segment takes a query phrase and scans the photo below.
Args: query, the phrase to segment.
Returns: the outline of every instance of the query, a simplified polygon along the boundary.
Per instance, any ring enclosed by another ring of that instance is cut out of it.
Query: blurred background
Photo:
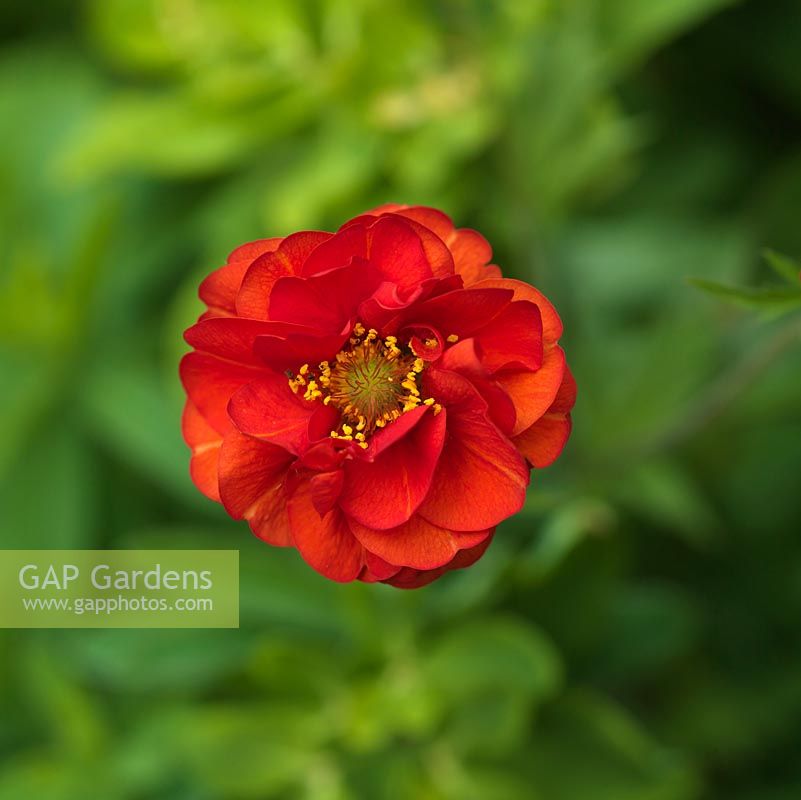
[[[798,267],[788,260],[801,254],[801,4],[793,0],[471,0],[90,0],[4,1],[0,39],[0,535],[3,548],[240,548],[242,623],[240,631],[2,631],[0,637],[0,799],[259,800],[797,800],[801,795],[801,382]],[[558,465],[534,476],[526,510],[504,525],[480,564],[417,592],[326,582],[290,552],[267,548],[193,488],[179,431],[181,331],[198,315],[197,284],[239,242],[305,228],[333,229],[355,213],[387,201],[435,205],[488,236],[505,273],[534,282],[554,300],[566,323],[565,345],[580,388],[573,438]]]

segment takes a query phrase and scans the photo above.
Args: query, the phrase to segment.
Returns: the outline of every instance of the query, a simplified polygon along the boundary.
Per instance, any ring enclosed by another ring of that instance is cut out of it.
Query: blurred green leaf
[[[694,286],[712,295],[738,303],[747,307],[756,308],[771,314],[780,314],[801,307],[801,289],[779,288],[764,287],[760,288],[734,286],[698,278],[693,278],[688,281]]]
[[[777,275],[785,280],[793,286],[797,287],[801,278],[801,266],[795,261],[786,256],[767,248],[763,253],[764,258]]]
[[[549,800],[689,800],[700,797],[699,781],[680,757],[659,746],[624,712],[612,702],[590,693],[575,693],[542,721],[529,754],[531,773],[536,776],[535,783]]]

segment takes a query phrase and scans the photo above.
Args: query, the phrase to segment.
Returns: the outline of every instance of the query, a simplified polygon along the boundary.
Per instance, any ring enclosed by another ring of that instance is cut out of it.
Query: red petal
[[[310,483],[306,481],[298,486],[289,501],[288,510],[293,540],[303,559],[314,569],[330,579],[340,582],[348,582],[357,578],[364,565],[364,554],[363,549],[351,532],[344,516],[338,508],[333,509],[321,518],[313,503]]]
[[[528,301],[513,301],[484,328],[475,334],[481,351],[481,363],[491,374],[503,368],[514,367],[535,371],[541,367],[543,359],[542,324],[540,312],[536,305]]]
[[[511,301],[513,293],[504,289],[462,289],[446,293],[427,300],[409,309],[404,315],[404,324],[396,327],[408,327],[416,325],[430,325],[436,327],[446,337],[453,334],[461,338],[465,338],[486,325],[498,315]]]
[[[478,355],[476,340],[471,337],[460,341],[447,349],[439,365],[440,369],[452,371],[468,378],[488,406],[488,413],[491,420],[507,435],[514,429],[516,418],[515,407],[510,397],[497,383],[490,378]]]
[[[316,365],[321,361],[333,359],[348,337],[348,333],[341,334],[319,335],[307,333],[299,333],[286,336],[258,336],[254,344],[254,351],[261,361],[275,371],[298,370],[303,364]],[[297,330],[308,330],[297,326]]]
[[[480,559],[486,551],[493,537],[494,531],[481,542],[472,548],[462,550],[456,554],[452,561],[445,565],[436,569],[424,571],[407,568],[401,570],[395,575],[383,581],[398,588],[412,589],[421,587],[429,584],[451,570],[466,568],[470,566]]]
[[[222,443],[222,436],[208,424],[191,401],[187,399],[182,416],[182,430],[184,438],[192,451],[192,456],[190,462],[190,474],[193,481],[199,490],[208,497],[216,502],[220,502],[218,479],[218,458],[220,447]]]
[[[429,229],[434,233],[447,245],[448,239],[452,237],[455,229],[451,218],[441,211],[430,207],[420,206],[405,207],[397,206],[393,209],[386,207],[380,213],[394,212],[399,215],[413,220]],[[371,213],[378,213],[378,209]]]
[[[294,457],[285,450],[270,443],[253,438],[233,430],[226,436],[220,451],[219,464],[219,479],[221,499],[228,513],[236,519],[247,519],[253,532],[260,538],[271,544],[286,546],[291,544],[286,507],[285,477]]]
[[[543,468],[554,462],[563,449],[570,435],[572,424],[569,413],[575,403],[576,395],[576,385],[570,369],[566,365],[562,382],[553,402],[544,415],[531,426],[513,439],[518,449],[534,467]]]
[[[344,483],[344,471],[340,470],[322,473],[313,476],[310,481],[312,503],[321,517],[333,509],[341,494]]]
[[[281,237],[268,238],[260,239],[245,243],[234,249],[229,255],[227,259],[228,264],[240,261],[246,261],[251,264],[258,257],[266,253],[275,251],[280,245],[283,240]]]
[[[354,259],[345,266],[307,278],[293,277],[283,277],[276,281],[270,298],[269,309],[270,319],[307,325],[323,333],[339,333],[351,323],[359,304],[376,289],[380,281],[380,277],[374,268],[365,259]]]
[[[479,233],[471,229],[457,229],[452,237],[446,241],[453,255],[456,271],[464,278],[465,286],[469,286],[487,277],[486,266],[492,258],[492,249],[486,239]]]
[[[240,431],[279,446],[295,454],[299,454],[308,448],[310,440],[310,424],[313,416],[319,411],[324,412],[330,421],[315,427],[325,429],[326,434],[336,419],[337,412],[314,401],[305,401],[302,397],[292,392],[284,375],[275,373],[268,373],[264,377],[243,386],[232,396],[228,408],[229,416]]]
[[[497,279],[487,279],[474,284],[472,288],[503,288],[512,290],[514,294],[514,300],[528,300],[539,307],[542,319],[543,338],[546,348],[559,340],[563,331],[562,322],[554,307],[544,295],[532,286],[524,282],[513,279],[499,278]]]
[[[278,323],[234,317],[216,317],[203,320],[188,329],[184,334],[185,341],[197,350],[239,363],[263,366],[263,362],[254,353],[255,338],[260,335],[273,334],[285,335],[291,327],[283,323]]]
[[[448,415],[447,438],[428,494],[418,513],[434,524],[450,530],[475,531],[493,527],[522,508],[529,479],[529,471],[516,449],[487,418],[487,407],[468,380],[455,373],[431,370],[427,382],[437,400],[447,406]]]
[[[316,247],[329,239],[333,234],[313,231],[304,231],[292,235],[283,240],[276,251],[259,256],[251,265],[244,276],[236,301],[236,309],[239,316],[257,319],[268,319],[269,298],[274,284],[280,277],[300,274],[303,264]]]
[[[370,440],[368,449],[362,453],[362,458],[366,460],[373,460],[391,446],[398,441],[417,425],[429,409],[422,405],[417,408],[403,414],[397,419],[382,429],[377,430]]]
[[[367,259],[367,237],[365,227],[361,225],[355,225],[338,232],[315,249],[303,265],[301,274],[306,277],[347,265],[353,258]]]
[[[388,530],[376,530],[349,519],[351,529],[356,537],[367,550],[391,564],[419,569],[434,569],[450,562],[460,549],[473,546],[484,540],[490,531],[480,531],[467,534],[455,534],[430,523],[419,515],[414,515],[408,521],[401,525]]]
[[[544,468],[553,463],[561,453],[569,437],[572,425],[569,415],[547,413],[522,433],[512,439],[515,445],[525,458],[536,468]]]
[[[238,261],[223,266],[212,272],[201,282],[198,293],[201,300],[212,310],[218,314],[227,315],[234,315],[236,311],[235,304],[236,296],[245,273],[250,265],[251,261]]]
[[[359,580],[370,583],[384,581],[398,573],[401,568],[395,565],[390,564],[372,553],[365,551],[365,566],[359,576]]]
[[[224,434],[230,429],[232,424],[227,411],[228,404],[233,394],[245,384],[264,376],[266,370],[222,360],[214,356],[202,353],[193,352],[184,356],[180,364],[180,377],[188,396],[209,425],[219,433]]]
[[[434,276],[444,278],[454,274],[454,260],[451,252],[441,238],[430,228],[409,217],[407,223],[420,239],[426,259]],[[408,217],[406,214],[400,216]]]
[[[575,380],[570,369],[566,363],[562,383],[552,404],[547,411],[550,413],[560,413],[564,414],[570,412],[575,404],[577,393],[577,388]]]
[[[393,282],[401,289],[408,289],[433,276],[421,239],[414,231],[411,225],[395,216],[387,216],[381,218],[368,229],[368,252],[371,263],[377,267],[387,281]]]
[[[537,372],[502,373],[495,376],[498,383],[512,399],[516,409],[517,419],[513,432],[514,436],[529,427],[549,409],[555,398],[562,382],[565,368],[565,358],[561,347],[555,346],[545,350],[543,365]]]
[[[431,230],[448,248],[452,256],[452,265],[456,272],[462,275],[466,286],[487,277],[486,266],[492,258],[492,249],[486,239],[479,233],[471,229],[456,229],[451,219],[441,211],[429,207],[415,206],[398,208],[393,213],[413,220]],[[390,208],[384,208],[381,213],[386,213]]]
[[[444,441],[445,431],[445,412],[437,416],[428,412],[412,430],[378,455],[373,461],[353,460],[345,463],[345,484],[339,505],[350,518],[367,527],[382,529],[393,528],[408,520],[426,497]]]

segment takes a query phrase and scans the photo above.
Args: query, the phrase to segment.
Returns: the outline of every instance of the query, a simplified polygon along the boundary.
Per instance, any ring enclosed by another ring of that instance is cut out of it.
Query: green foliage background
[[[4,1],[0,81],[0,535],[3,547],[240,547],[243,625],[240,631],[3,631],[0,637],[0,799],[292,800],[794,800],[801,797],[801,365],[798,267],[779,257],[764,261],[761,248],[801,255],[801,6],[793,0],[414,0],[111,0],[28,2]],[[526,511],[503,526],[480,564],[418,592],[328,584],[288,552],[266,548],[193,489],[179,432],[181,332],[199,312],[196,285],[240,241],[307,228],[331,228],[368,207],[388,200],[436,205],[487,234],[506,273],[533,281],[554,299],[566,323],[565,345],[580,388],[573,439],[558,465],[534,477]],[[703,294],[687,278],[723,296]]]

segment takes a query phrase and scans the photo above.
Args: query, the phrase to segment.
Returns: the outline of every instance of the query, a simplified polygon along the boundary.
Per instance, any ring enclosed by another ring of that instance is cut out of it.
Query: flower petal
[[[194,483],[201,492],[214,501],[220,502],[218,479],[218,456],[223,437],[206,422],[191,400],[186,400],[182,417],[182,432],[185,440],[192,452],[190,463],[190,475]]]
[[[303,264],[317,246],[331,238],[332,234],[318,231],[304,231],[286,237],[274,252],[267,252],[254,260],[244,275],[236,300],[236,310],[238,315],[255,319],[268,319],[268,303],[273,286],[280,277],[300,274]]]
[[[315,475],[310,479],[312,503],[321,517],[333,509],[342,491],[344,483],[344,472],[340,469]]]
[[[364,565],[364,550],[348,527],[344,514],[336,507],[322,517],[314,506],[310,481],[302,481],[289,499],[288,511],[293,540],[303,559],[314,569],[334,581],[348,582],[357,578]]]
[[[407,568],[401,570],[393,576],[382,581],[398,588],[412,589],[421,587],[429,584],[451,570],[460,569],[471,566],[483,556],[490,544],[494,534],[494,529],[485,539],[475,546],[459,551],[449,563],[436,569],[424,571]]]
[[[385,279],[396,284],[401,289],[411,289],[421,282],[434,276],[420,237],[407,222],[395,216],[382,217],[368,229],[368,254],[370,261],[381,273]]]
[[[509,395],[515,406],[517,417],[513,435],[517,434],[529,427],[549,409],[554,400],[561,385],[565,367],[565,355],[560,347],[554,346],[545,350],[543,365],[537,372],[501,373],[495,376],[496,381]]]
[[[185,341],[196,350],[211,354],[230,361],[262,367],[263,363],[254,353],[255,338],[260,335],[285,335],[296,327],[282,323],[233,317],[216,317],[202,320],[185,331],[184,336]]]
[[[292,392],[284,375],[276,373],[266,373],[264,377],[243,386],[232,396],[228,408],[229,416],[240,431],[279,446],[297,455],[309,448],[311,423],[314,416],[320,412],[328,419],[314,426],[317,432],[324,431],[322,435],[326,435],[336,420],[337,412],[315,401],[308,401]]]
[[[528,301],[513,301],[494,318],[489,324],[475,334],[481,353],[481,363],[491,374],[505,368],[515,368],[536,371],[542,366],[543,354],[542,321],[539,309],[536,305]]]
[[[418,569],[434,569],[450,562],[460,549],[478,544],[489,534],[489,530],[458,535],[432,524],[416,513],[407,522],[387,530],[375,530],[350,518],[349,522],[351,529],[365,549],[391,564]]]
[[[243,434],[233,429],[224,439],[219,458],[219,476],[220,494],[223,504],[230,515],[236,519],[247,519],[255,535],[271,544],[282,546],[291,544],[286,506],[285,477],[293,456],[281,447]]]
[[[232,426],[227,409],[231,397],[243,385],[263,376],[267,370],[223,360],[209,354],[193,352],[187,354],[182,358],[179,369],[181,380],[187,394],[199,412],[211,427],[221,434],[225,434]]]
[[[547,413],[531,426],[512,440],[523,456],[536,468],[544,468],[553,463],[561,453],[569,437],[572,426],[571,420],[569,415]]]
[[[505,288],[513,291],[515,300],[527,300],[538,306],[542,319],[543,340],[546,348],[559,340],[564,332],[561,320],[553,305],[541,292],[530,285],[518,280],[498,277],[491,279],[486,279],[474,284],[471,288]]]
[[[423,501],[429,490],[436,465],[444,443],[446,414],[425,413],[417,424],[407,434],[385,449],[371,461],[354,459],[345,463],[345,484],[340,501],[340,506],[350,518],[367,527],[382,529],[393,528],[408,520]]]
[[[576,396],[576,383],[569,368],[565,367],[562,383],[553,402],[545,414],[532,425],[512,440],[518,449],[535,468],[543,468],[552,464],[561,453],[568,439],[572,429],[572,422],[569,414],[575,402]]]
[[[359,304],[375,290],[380,282],[380,275],[365,259],[355,258],[344,266],[306,278],[291,276],[281,277],[275,282],[269,302],[269,315],[271,320],[282,321],[310,326],[325,334],[339,333],[352,322]]]
[[[354,258],[367,259],[367,237],[365,225],[355,225],[338,232],[314,249],[301,268],[301,275],[307,277],[346,265]]]
[[[448,409],[447,436],[428,495],[419,508],[420,515],[439,527],[461,531],[476,531],[493,527],[522,508],[529,479],[529,471],[517,450],[487,417],[487,406],[467,379],[452,372],[431,370],[427,377],[427,384],[432,395]]]
[[[227,316],[236,314],[236,297],[247,269],[256,258],[264,253],[274,251],[281,244],[282,238],[271,238],[245,244],[233,251],[229,256],[226,264],[209,274],[201,283],[199,289],[200,298],[216,316]]]
[[[396,328],[400,329],[417,325],[428,325],[438,328],[445,337],[456,335],[460,338],[465,338],[485,326],[496,317],[509,305],[512,299],[512,292],[505,289],[488,288],[490,289],[462,289],[438,295],[408,309],[403,316],[403,324],[395,324]]]
[[[243,261],[251,263],[258,257],[266,253],[273,252],[279,247],[283,240],[283,237],[268,238],[260,239],[245,243],[234,249],[229,255],[226,262],[230,264]]]
[[[300,326],[296,326],[297,333],[292,333],[286,336],[263,335],[257,337],[254,343],[254,350],[260,361],[273,370],[282,372],[288,370],[296,371],[304,364],[316,364],[324,360],[332,359],[348,338],[349,333],[320,335]]]

